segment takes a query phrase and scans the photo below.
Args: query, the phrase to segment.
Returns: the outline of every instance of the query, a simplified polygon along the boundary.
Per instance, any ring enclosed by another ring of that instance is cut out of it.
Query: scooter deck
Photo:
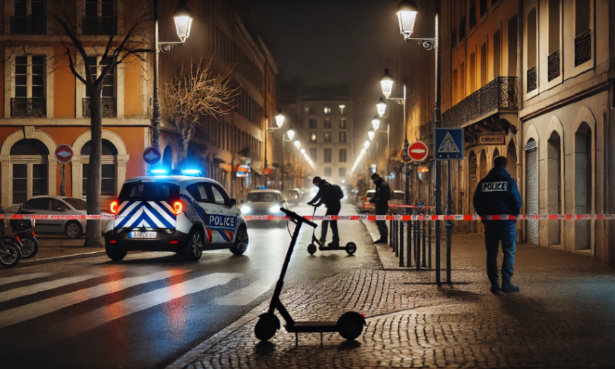
[[[324,251],[346,251],[346,247],[333,247],[321,246],[317,248],[319,249],[317,250]]]
[[[302,322],[295,322],[294,325],[285,325],[286,330],[289,332],[299,333],[310,332],[338,332],[337,322],[327,321],[304,321]]]

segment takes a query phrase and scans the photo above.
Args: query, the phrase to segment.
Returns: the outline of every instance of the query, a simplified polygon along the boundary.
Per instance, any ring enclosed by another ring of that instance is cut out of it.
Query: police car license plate
[[[155,231],[144,231],[146,232],[140,231],[134,231],[129,233],[129,238],[147,239],[156,238],[157,235]]]

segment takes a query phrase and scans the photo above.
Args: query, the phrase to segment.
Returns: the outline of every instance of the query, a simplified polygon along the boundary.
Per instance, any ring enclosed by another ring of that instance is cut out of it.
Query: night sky
[[[386,66],[391,63],[397,52],[398,45],[403,42],[399,32],[395,13],[399,0],[250,0],[259,22],[259,27],[280,69],[279,80],[285,92],[284,86],[297,85],[312,91],[314,87],[324,87],[334,91],[346,91],[351,96],[361,100],[369,100],[374,109],[380,95],[379,81]]]

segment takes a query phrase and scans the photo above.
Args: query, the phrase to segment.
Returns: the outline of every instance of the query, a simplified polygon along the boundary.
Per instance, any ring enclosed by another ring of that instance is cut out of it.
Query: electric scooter
[[[341,247],[338,243],[338,246],[327,246],[323,243],[318,240],[315,235],[315,228],[314,228],[311,242],[307,248],[309,254],[312,255],[316,252],[317,249],[323,251],[334,251],[345,250],[348,255],[352,255],[356,252],[357,248],[355,243],[351,242],[347,243],[345,247]],[[314,216],[317,208],[317,206],[312,205],[314,208],[313,216]]]
[[[255,335],[259,340],[266,341],[273,337],[280,327],[280,322],[275,313],[276,308],[286,322],[285,329],[289,332],[294,332],[296,336],[296,345],[298,345],[298,333],[303,333],[312,332],[321,333],[321,347],[324,332],[338,332],[341,336],[347,340],[353,340],[359,336],[362,332],[363,328],[366,324],[365,319],[362,315],[356,312],[346,312],[336,322],[330,321],[322,321],[318,322],[310,321],[299,322],[294,320],[279,299],[283,286],[283,282],[299,233],[302,224],[305,223],[315,228],[317,225],[289,210],[282,208],[280,209],[292,219],[289,220],[296,224],[292,237],[290,245],[286,255],[280,276],[278,280],[267,312],[260,315],[259,319],[255,326],[254,331]]]

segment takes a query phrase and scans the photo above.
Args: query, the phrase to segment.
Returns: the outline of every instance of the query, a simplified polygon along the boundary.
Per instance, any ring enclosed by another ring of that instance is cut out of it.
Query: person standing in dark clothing
[[[386,215],[388,211],[388,202],[391,197],[390,189],[387,183],[376,173],[373,173],[371,178],[376,187],[375,194],[368,202],[375,204],[375,215]],[[375,220],[381,237],[373,243],[375,244],[384,244],[388,243],[388,228],[386,224],[386,220]]]
[[[487,256],[487,275],[491,283],[491,293],[506,292],[519,292],[519,287],[512,285],[511,280],[513,274],[516,245],[516,220],[488,220],[482,219],[485,229],[485,241]],[[482,217],[489,215],[511,215],[518,216],[522,205],[522,200],[516,182],[505,169],[507,162],[505,157],[499,156],[494,161],[494,166],[485,178],[480,181],[474,194],[473,203],[476,213]],[[503,258],[501,270],[502,284],[501,289],[498,280],[498,269],[497,260],[500,241],[502,246]]]
[[[338,215],[341,209],[341,203],[333,185],[320,177],[316,176],[313,180],[313,184],[317,186],[319,190],[314,198],[306,204],[318,207],[323,204],[327,207],[326,215]],[[339,234],[336,220],[328,221],[323,219],[320,242],[324,245],[326,241],[326,237],[328,229],[329,221],[331,224],[331,228],[333,235],[332,242],[327,245],[329,247],[339,247]]]

